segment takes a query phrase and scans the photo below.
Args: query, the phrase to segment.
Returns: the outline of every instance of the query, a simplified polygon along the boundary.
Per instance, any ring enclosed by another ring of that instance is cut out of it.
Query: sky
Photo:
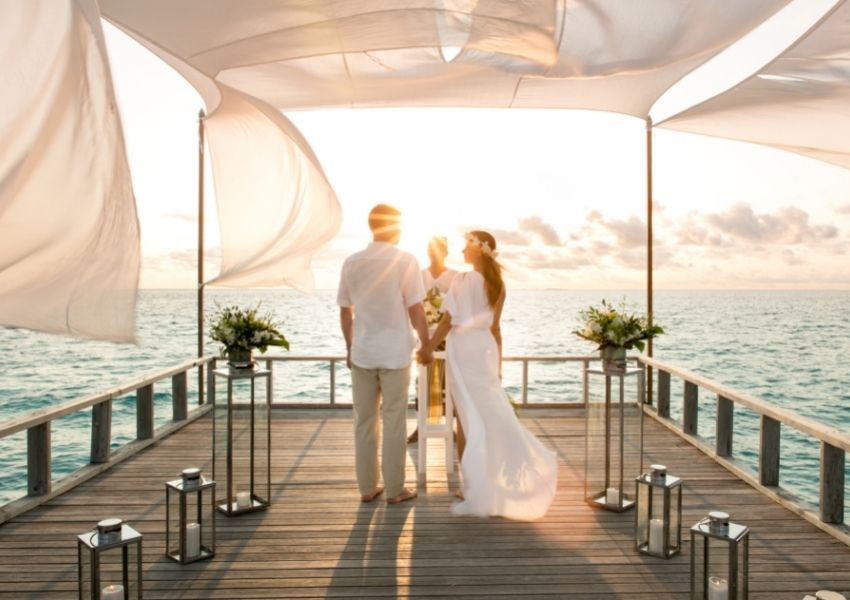
[[[646,137],[643,120],[600,112],[562,110],[434,109],[355,109],[287,113],[312,146],[343,206],[343,223],[337,238],[313,261],[317,288],[334,289],[343,258],[369,243],[366,215],[376,202],[392,203],[402,210],[404,230],[401,247],[414,253],[425,267],[427,238],[435,233],[449,237],[449,265],[462,269],[463,231],[485,228],[495,234],[511,287],[533,289],[641,289],[645,287]],[[657,129],[654,134],[655,287],[659,289],[850,289],[850,263],[846,256],[850,231],[850,171],[772,148]],[[148,288],[194,288],[197,250],[197,116],[203,101],[181,77],[108,23],[104,27],[125,134],[142,232],[143,271],[141,285]],[[209,278],[217,273],[218,239],[211,174],[206,174],[206,272]],[[668,103],[688,102],[699,81],[686,92],[672,93]]]

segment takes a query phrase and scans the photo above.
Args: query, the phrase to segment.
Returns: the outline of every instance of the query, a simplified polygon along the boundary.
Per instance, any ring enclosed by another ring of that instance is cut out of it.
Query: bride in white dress
[[[467,235],[467,243],[463,253],[466,262],[472,264],[474,270],[455,277],[443,304],[446,313],[432,338],[419,352],[420,362],[430,362],[434,348],[447,336],[447,379],[466,437],[466,447],[461,459],[462,501],[452,507],[455,514],[482,516],[500,516],[517,520],[533,520],[543,516],[553,500],[557,485],[557,461],[555,455],[520,424],[501,385],[501,337],[499,325],[505,294],[500,265],[496,260],[495,239],[488,232],[474,231]]]

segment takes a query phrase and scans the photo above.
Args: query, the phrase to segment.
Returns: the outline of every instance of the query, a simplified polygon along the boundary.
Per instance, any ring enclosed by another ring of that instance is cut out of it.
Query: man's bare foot
[[[415,429],[407,438],[407,443],[409,444],[416,443],[418,440],[418,429]]]
[[[380,486],[376,488],[370,493],[361,496],[361,502],[366,503],[374,501],[377,498],[384,492],[384,488]]]
[[[417,491],[406,488],[403,488],[402,492],[396,496],[387,499],[387,504],[398,504],[405,501],[411,500],[417,497],[418,495]]]
[[[461,500],[465,500],[465,498],[462,490],[457,490],[454,494],[455,497]]]

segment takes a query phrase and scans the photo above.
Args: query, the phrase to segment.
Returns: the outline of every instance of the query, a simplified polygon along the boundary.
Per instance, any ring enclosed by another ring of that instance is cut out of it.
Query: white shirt
[[[421,270],[424,287],[426,292],[436,286],[442,295],[445,295],[448,291],[454,278],[459,273],[456,271],[448,268],[440,274],[440,276],[435,279],[428,268]]]
[[[358,367],[372,369],[380,368],[393,369],[403,368],[410,364],[415,342],[407,308],[420,303],[425,294],[417,260],[411,255],[386,242],[371,242],[366,249],[352,255],[344,262],[341,272],[337,301],[340,307],[354,307],[352,362]]]

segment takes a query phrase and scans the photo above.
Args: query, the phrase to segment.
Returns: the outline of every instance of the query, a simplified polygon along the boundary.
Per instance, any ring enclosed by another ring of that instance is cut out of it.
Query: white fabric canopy
[[[754,75],[728,91],[667,120],[661,127],[753,142],[796,152],[850,169],[850,2],[844,0],[790,48]]]
[[[785,7],[791,0],[708,1],[704,0],[189,0],[99,0],[102,14],[173,66],[201,93],[209,114],[206,120],[216,187],[223,248],[222,272],[211,282],[224,285],[310,285],[309,258],[338,231],[340,206],[311,148],[281,111],[327,107],[453,106],[596,109],[644,117],[669,87]],[[120,127],[116,115],[95,0],[0,0],[0,40],[4,96],[0,109],[0,323],[114,339],[130,339],[139,262],[138,231]],[[665,126],[768,143],[848,166],[848,7],[844,1],[831,17],[759,74],[734,89],[667,122]]]
[[[135,307],[140,257],[138,224],[121,126],[116,109],[99,16],[94,0],[57,1],[53,0],[1,0],[0,5],[0,87],[3,91],[0,114],[0,324],[119,341],[135,340]]]

